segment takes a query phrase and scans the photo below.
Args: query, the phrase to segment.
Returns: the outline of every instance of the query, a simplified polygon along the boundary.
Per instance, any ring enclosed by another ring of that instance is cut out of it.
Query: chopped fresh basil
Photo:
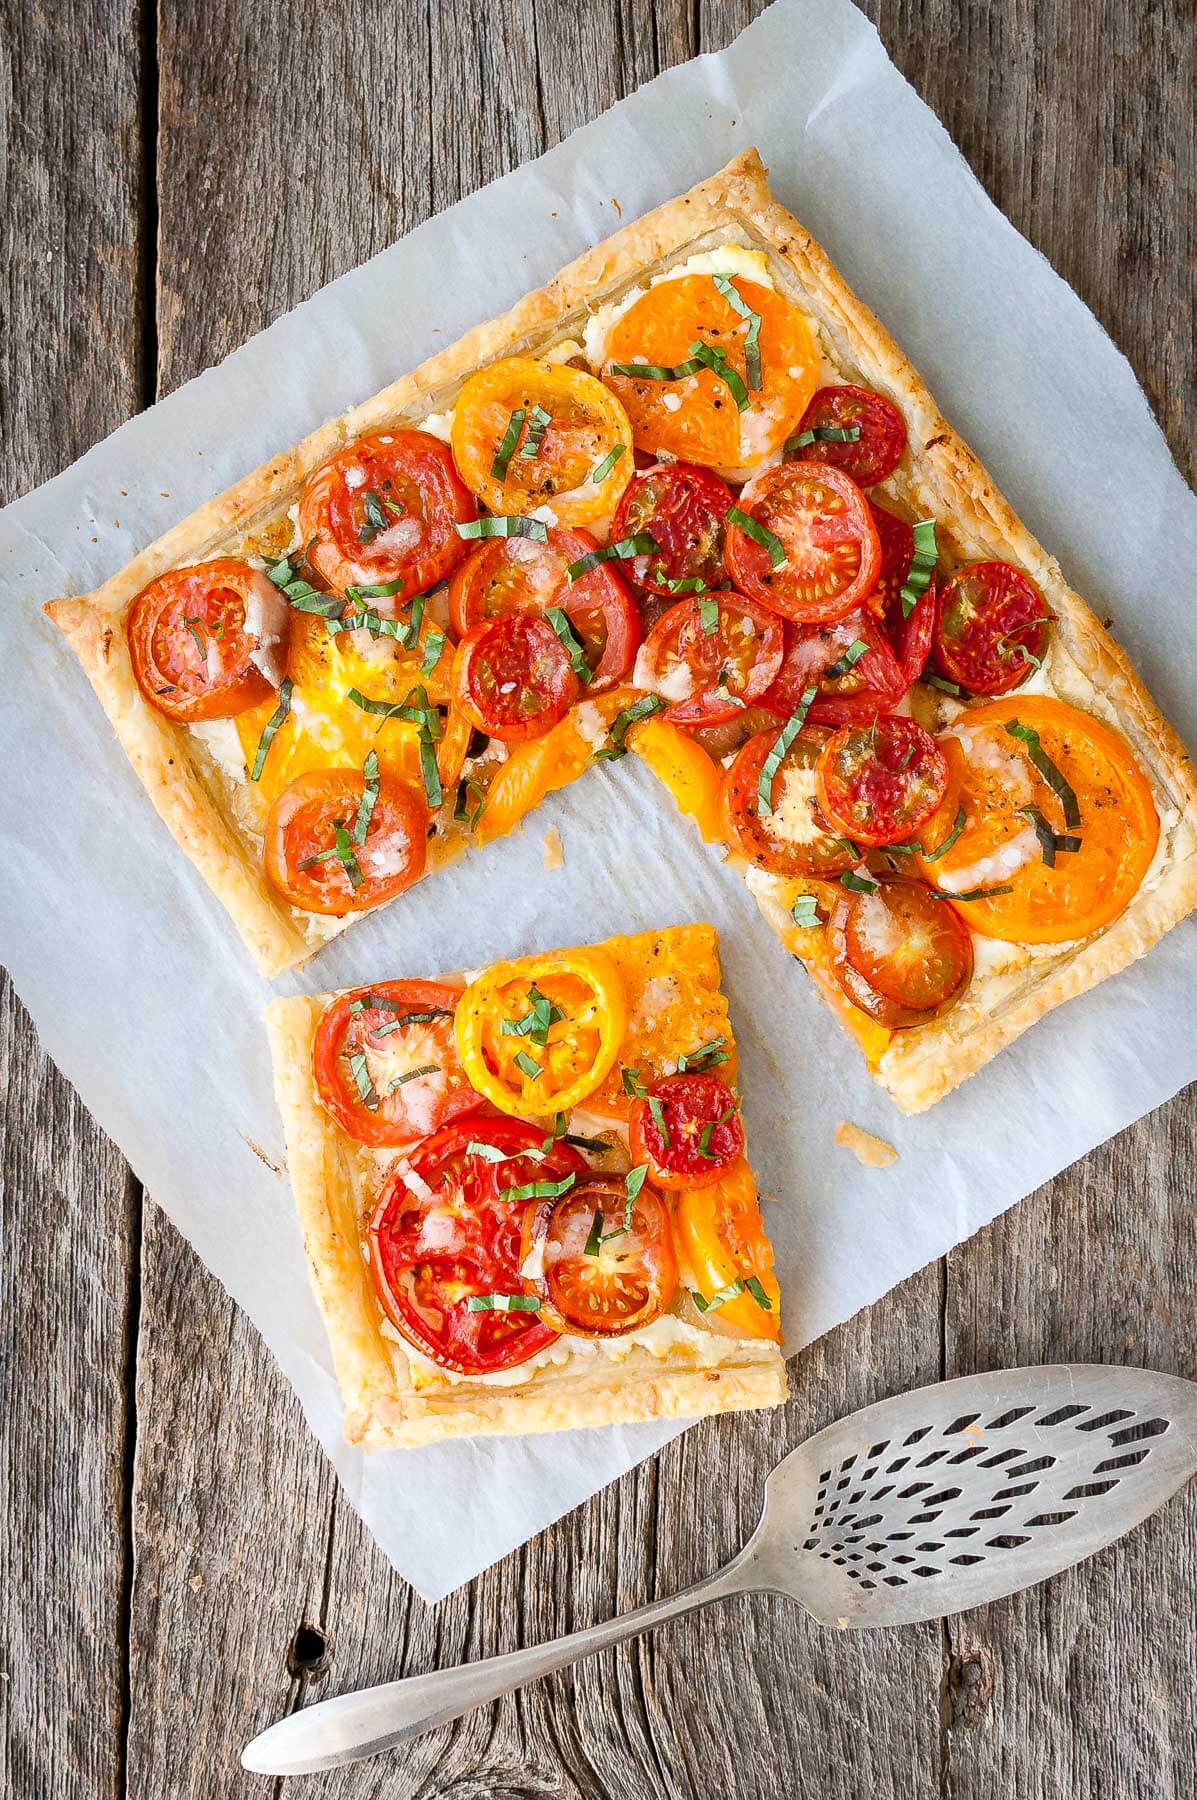
[[[207,654],[206,644],[202,635],[203,622],[197,619],[187,619],[184,623],[194,642],[201,659],[206,660]]]
[[[292,559],[284,557],[265,570],[267,577],[283,594],[293,609],[332,619],[338,619],[343,612],[345,603],[340,597],[321,593],[296,573]]]
[[[758,391],[762,388],[761,360],[759,339],[762,323],[761,315],[750,307],[743,299],[731,278],[717,274],[713,279],[717,289],[738,315],[749,322],[744,342],[747,383],[749,390]]]
[[[707,636],[713,636],[717,633],[719,626],[719,606],[717,600],[705,598],[700,601],[700,617],[703,634]]]
[[[525,442],[520,451],[521,458],[532,460],[537,457],[546,431],[551,421],[551,415],[538,404],[533,406],[528,417],[528,427]]]
[[[489,515],[463,523],[455,523],[455,532],[464,539],[477,539],[522,537],[538,542],[547,543],[547,527],[543,520],[521,515]]]
[[[695,374],[703,365],[692,357],[689,361],[673,366],[659,365],[641,361],[611,364],[611,373],[635,379],[659,381],[674,381]]]
[[[729,1058],[724,1047],[727,1041],[723,1034],[701,1046],[694,1052],[683,1054],[678,1058],[678,1073],[691,1072],[709,1068],[727,1062]]]
[[[650,1113],[659,1133],[663,1146],[666,1150],[671,1147],[671,1139],[662,1104],[657,1096],[649,1095],[647,1101]]]
[[[1009,660],[1016,654],[1021,656],[1028,666],[1032,666],[1037,670],[1043,667],[1042,659],[1031,651],[1024,643],[1010,641],[1017,637],[1017,631],[1012,631],[999,639],[995,647],[997,651],[1004,659]],[[1026,630],[1034,627],[1022,626],[1017,630]]]
[[[963,695],[964,690],[957,684],[937,674],[931,674],[920,677],[924,682],[951,696],[959,698]]]
[[[474,829],[485,810],[487,797],[486,791],[475,777],[468,777],[459,783],[454,808],[453,817],[456,822],[467,825],[470,829]],[[477,802],[475,809],[471,815],[466,803],[469,797]]]
[[[426,1064],[395,1077],[388,1085],[386,1091],[389,1094],[405,1084],[428,1075],[441,1072],[441,1065]]]
[[[503,1312],[519,1312],[534,1313],[540,1310],[540,1300],[536,1297],[524,1294],[513,1294],[491,1293],[471,1295],[467,1302],[467,1310],[474,1312],[494,1311]]]
[[[363,1104],[371,1111],[377,1110],[379,1098],[372,1081],[366,1056],[361,1052],[353,1052],[349,1058],[350,1070],[356,1087]]]
[[[1050,868],[1054,867],[1057,853],[1075,853],[1082,848],[1082,838],[1078,835],[1058,835],[1040,809],[1034,806],[1019,809],[1020,813],[1034,828],[1039,839],[1043,863]]]
[[[491,466],[491,475],[494,480],[502,482],[506,476],[508,465],[515,450],[526,414],[526,409],[520,408],[512,412]]]
[[[556,1199],[568,1192],[576,1184],[577,1176],[574,1172],[557,1181],[541,1180],[500,1189],[496,1195],[500,1201],[514,1203],[537,1199]]]
[[[791,909],[791,914],[796,924],[805,929],[815,928],[824,922],[819,912],[817,903],[813,895],[803,894],[796,898]]]
[[[818,426],[806,429],[790,437],[783,446],[783,457],[788,458],[794,455],[799,450],[817,442],[846,443],[859,441],[861,434],[861,426],[855,425],[846,427],[830,426]]]
[[[716,1161],[717,1157],[710,1147],[713,1131],[717,1126],[725,1124],[734,1116],[735,1108],[733,1107],[716,1120],[705,1122],[696,1149],[697,1154],[707,1160]]]
[[[632,1228],[634,1203],[643,1188],[648,1172],[647,1164],[636,1166],[629,1170],[625,1178],[625,1199],[623,1225],[623,1232],[629,1232]]]
[[[647,1090],[640,1078],[640,1074],[637,1068],[624,1067],[621,1073],[621,1077],[623,1092],[632,1098],[647,1099]]]
[[[913,525],[914,552],[909,570],[899,596],[904,620],[908,619],[930,584],[938,556],[936,540],[936,524],[934,519],[925,519]]]
[[[811,686],[804,690],[797,706],[780,731],[762,766],[758,780],[758,812],[767,815],[773,813],[772,791],[773,783],[786,755],[802,728],[809,710],[817,695],[817,687]]]
[[[928,851],[920,848],[920,853],[925,861],[939,860],[957,841],[964,829],[966,822],[966,814],[962,805],[957,812],[951,832],[936,849]]]
[[[260,779],[270,746],[278,730],[290,712],[293,687],[292,679],[287,675],[280,685],[278,706],[265,726],[259,741],[250,773],[250,779],[255,782]]]
[[[1003,884],[989,887],[981,886],[957,892],[933,888],[931,892],[935,898],[946,901],[974,901],[1003,895],[1013,892],[1012,884]]]
[[[342,865],[350,882],[351,887],[356,890],[362,883],[364,878],[353,849],[353,838],[346,827],[338,825],[335,830],[335,857]]]
[[[737,1278],[715,1293],[709,1300],[696,1290],[690,1290],[692,1300],[702,1314],[716,1309],[747,1292],[763,1310],[772,1310],[772,1304],[757,1276]]]
[[[785,548],[781,541],[749,513],[734,505],[726,514],[727,522],[738,526],[750,539],[767,551],[772,569],[779,570],[785,567],[787,560]]]
[[[514,1058],[515,1064],[529,1081],[536,1081],[544,1074],[543,1068],[539,1065],[525,1051],[519,1051]]]
[[[602,459],[591,472],[589,479],[595,485],[601,484],[611,473],[620,459],[625,454],[627,445],[617,442],[607,456]]]
[[[759,1279],[755,1275],[745,1278],[745,1289],[761,1308],[765,1310],[772,1310],[772,1303],[767,1295]]]
[[[867,894],[875,894],[878,890],[878,883],[855,871],[846,871],[839,876],[840,885],[851,891]]]
[[[669,578],[654,572],[652,578],[669,592],[676,595],[701,595],[711,592],[710,584],[698,577]]]
[[[579,682],[585,685],[591,681],[592,673],[586,661],[582,646],[573,629],[567,615],[562,608],[553,606],[546,609],[545,616],[568,654],[571,667]]]
[[[386,582],[370,584],[351,585],[346,588],[346,595],[355,604],[359,601],[380,598],[391,598],[402,592],[405,584],[402,579],[397,578]]]
[[[1066,827],[1074,831],[1081,827],[1081,815],[1076,793],[1063,773],[1042,748],[1038,731],[1014,719],[1005,724],[1005,731],[1025,744],[1031,762],[1056,794],[1062,805]]]
[[[517,1019],[503,1019],[501,1026],[501,1036],[527,1036],[532,1043],[542,1048],[547,1046],[550,1026],[561,1021],[565,1015],[533,983],[528,990],[529,1011]]]
[[[387,528],[388,523],[381,496],[374,489],[365,489],[362,494],[365,522],[360,526],[357,534],[359,542],[369,545],[383,531]]]
[[[568,581],[572,584],[595,568],[608,561],[615,560],[627,560],[636,556],[656,553],[660,547],[650,533],[639,533],[589,552],[568,566],[566,572]]]
[[[600,1255],[603,1235],[602,1229],[605,1216],[600,1208],[594,1212],[591,1228],[585,1244],[583,1254],[587,1256],[596,1258]]]
[[[445,635],[438,628],[432,627],[428,631],[425,643],[424,655],[420,671],[421,677],[427,679],[438,665],[446,643]]]
[[[717,347],[696,341],[689,346],[688,355],[691,363],[708,369],[727,385],[740,412],[746,410],[749,404],[748,390],[739,374],[729,363],[725,353]]]
[[[607,745],[596,753],[597,759],[616,760],[626,754],[625,737],[631,726],[665,709],[665,702],[659,695],[649,694],[643,696],[619,713],[609,727]]]
[[[352,834],[353,842],[361,846],[365,841],[371,819],[379,795],[380,777],[377,753],[371,748],[364,761],[363,768],[363,791]]]
[[[838,659],[824,671],[824,679],[838,678],[848,674],[855,665],[869,651],[869,645],[865,640],[858,638],[852,642]]]

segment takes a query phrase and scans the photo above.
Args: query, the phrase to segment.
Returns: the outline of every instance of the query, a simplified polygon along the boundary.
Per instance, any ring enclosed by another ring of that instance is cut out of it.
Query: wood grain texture
[[[1,1400],[52,1424],[0,1440],[14,1506],[3,1539],[0,1792],[209,1800],[268,1792],[238,1769],[240,1745],[281,1710],[343,1687],[530,1643],[682,1586],[727,1557],[755,1521],[764,1473],[785,1449],[835,1417],[899,1388],[1002,1363],[1085,1357],[1197,1372],[1197,1188],[1192,1093],[1103,1147],[982,1234],[796,1359],[795,1397],[782,1414],[708,1421],[435,1609],[395,1578],[343,1499],[258,1337],[159,1212],[147,1208],[143,1234],[127,1172],[41,1057],[12,999],[0,1014],[7,1267]],[[7,181],[27,243],[59,219],[48,305],[17,233],[6,240],[7,313],[40,329],[4,334],[4,441],[11,492],[65,462],[149,392],[174,388],[297,301],[458,197],[536,154],[671,63],[723,45],[761,8],[755,0],[401,1],[382,11],[361,0],[164,0],[156,17],[62,22],[39,0],[18,31]],[[1091,1795],[1187,1799],[1197,1788],[1191,1681],[1197,1654],[1197,1499],[1190,1493],[1122,1545],[1052,1583],[943,1627],[842,1638],[819,1630],[780,1600],[737,1600],[608,1653],[440,1732],[386,1762],[275,1786],[294,1800],[728,1795],[735,1800],[1052,1800]],[[1087,299],[1131,358],[1183,468],[1195,471],[1193,273],[1197,258],[1197,47],[1188,0],[866,0],[892,56],[938,112],[995,200]],[[19,1275],[44,1253],[45,1217],[83,1207],[99,1222],[83,1246],[58,1234],[42,1290]],[[127,51],[139,25],[154,70],[138,101]],[[158,208],[156,283],[138,285],[138,250]],[[76,282],[67,269],[71,224],[95,252]],[[92,388],[56,404],[69,370],[95,365]],[[126,1625],[127,1542],[137,1551]],[[138,187],[139,157],[155,178],[151,197]],[[72,1517],[57,1497],[69,1469]]]

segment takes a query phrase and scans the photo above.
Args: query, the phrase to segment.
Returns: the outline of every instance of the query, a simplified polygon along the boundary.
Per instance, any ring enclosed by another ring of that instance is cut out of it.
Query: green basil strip
[[[988,887],[982,886],[958,892],[934,888],[930,891],[935,898],[945,901],[972,901],[1009,894],[1014,891],[1011,883]]]
[[[602,1210],[598,1209],[594,1213],[591,1229],[584,1247],[584,1255],[597,1258],[600,1254],[603,1233],[602,1229],[604,1216]]]
[[[863,639],[856,638],[835,662],[824,671],[824,678],[837,678],[848,674],[870,647]]]
[[[581,643],[577,637],[564,610],[559,607],[548,607],[544,615],[568,654],[571,667],[580,683],[586,686],[592,678],[592,673],[586,661]]]
[[[689,346],[688,354],[690,361],[708,369],[727,385],[740,411],[746,410],[749,404],[748,390],[738,372],[730,365],[724,352],[716,347],[696,341]]]
[[[201,658],[206,660],[207,654],[207,648],[201,632],[201,626],[202,622],[197,619],[184,621],[186,628],[192,637]]]
[[[1032,806],[1019,809],[1020,813],[1034,828],[1039,839],[1043,863],[1053,869],[1057,853],[1074,853],[1082,847],[1082,840],[1080,836],[1057,834],[1040,809]]]
[[[945,693],[957,698],[962,697],[964,690],[958,685],[945,678],[935,674],[921,676],[923,681]]]
[[[375,490],[365,489],[362,495],[363,505],[366,516],[366,523],[358,530],[359,543],[370,544],[378,534],[386,529],[388,523],[381,498]]]
[[[258,744],[250,775],[251,781],[258,781],[261,776],[270,746],[278,730],[290,712],[293,687],[292,678],[285,676],[280,686],[278,706],[265,726]]]
[[[696,373],[704,365],[692,356],[689,361],[675,366],[655,365],[647,362],[615,363],[611,364],[611,373],[637,379],[659,381],[672,381],[684,378]]]
[[[521,515],[490,515],[463,523],[455,523],[454,529],[459,536],[465,539],[477,539],[523,537],[538,542],[547,542],[547,529],[545,521]]]
[[[386,1091],[388,1095],[405,1084],[428,1075],[441,1072],[441,1065],[426,1064],[395,1077],[388,1085]]]
[[[766,1293],[759,1279],[754,1275],[745,1278],[745,1286],[746,1290],[758,1305],[764,1310],[772,1310],[772,1302]]]
[[[608,745],[597,753],[598,759],[615,760],[626,754],[625,739],[626,733],[632,725],[665,709],[665,703],[660,696],[651,694],[643,696],[616,716],[608,730]]]
[[[965,810],[962,805],[957,812],[951,832],[937,848],[931,851],[921,850],[924,861],[935,861],[944,855],[957,841],[964,829],[966,822],[966,815]]]
[[[379,1098],[372,1081],[367,1060],[362,1052],[353,1052],[349,1058],[350,1070],[360,1097],[364,1105],[371,1111],[377,1110]]]
[[[777,570],[786,566],[787,559],[784,547],[780,540],[749,513],[734,505],[726,515],[727,522],[737,525],[751,539],[767,552],[773,569]]]
[[[501,1035],[512,1036],[526,1036],[540,1048],[547,1047],[549,1028],[564,1018],[564,1013],[558,1008],[533,984],[528,990],[529,1011],[517,1020],[503,1019],[501,1026]]]
[[[660,585],[675,595],[702,595],[711,592],[710,584],[701,578],[696,577],[674,578],[656,577]]]
[[[426,638],[424,655],[420,671],[421,676],[426,679],[430,676],[437,666],[443,653],[446,641],[445,635],[439,629],[431,627]]]
[[[344,826],[338,825],[335,831],[335,857],[342,865],[354,890],[362,884],[364,878],[353,849],[353,840],[349,832]]]
[[[569,565],[566,572],[568,581],[572,584],[595,568],[608,561],[629,559],[638,555],[651,554],[660,550],[657,541],[648,533],[639,533],[632,536],[593,550]]]
[[[839,876],[840,885],[851,891],[867,894],[875,894],[878,890],[878,883],[854,871],[847,871]]]
[[[537,403],[531,410],[528,420],[528,429],[525,442],[520,452],[522,458],[532,460],[537,457],[546,431],[551,421],[551,415]]]
[[[501,1189],[498,1190],[497,1198],[504,1202],[522,1202],[535,1199],[555,1199],[565,1194],[576,1184],[577,1176],[574,1172],[557,1181],[542,1180]]]
[[[348,692],[347,696],[351,702],[366,712],[384,719],[399,718],[412,722],[418,722],[415,710],[404,702],[389,702],[365,696],[354,686]]]
[[[1076,831],[1081,825],[1081,814],[1076,794],[1062,772],[1042,748],[1038,732],[1014,719],[1005,724],[1005,731],[1025,744],[1030,760],[1056,794],[1062,805],[1066,827]]]
[[[526,1052],[519,1051],[514,1059],[516,1065],[530,1082],[537,1080],[544,1074],[543,1068],[534,1061]]]
[[[650,1112],[661,1138],[663,1146],[667,1149],[671,1147],[671,1139],[664,1113],[662,1104],[657,1096],[650,1095],[647,1102]]]
[[[524,1294],[509,1294],[489,1293],[469,1296],[467,1303],[467,1310],[473,1312],[482,1312],[486,1311],[534,1313],[540,1311],[540,1299]]]
[[[938,557],[936,538],[936,523],[934,519],[925,519],[913,525],[914,552],[907,578],[900,591],[900,600],[904,619],[908,619],[929,585]]]
[[[648,1165],[639,1165],[629,1170],[625,1178],[625,1201],[622,1231],[627,1232],[632,1229],[634,1203],[644,1185],[648,1172]]]
[[[440,807],[443,802],[443,792],[436,755],[435,742],[421,730],[419,742],[419,748],[422,778],[429,807],[434,810]]]
[[[362,600],[393,597],[402,592],[405,584],[400,577],[387,582],[371,584],[351,585],[346,588],[346,596],[355,603]]]
[[[595,485],[601,484],[611,473],[620,459],[625,454],[627,446],[623,443],[617,442],[608,454],[591,472],[589,479]]]
[[[290,558],[282,558],[265,570],[268,578],[283,594],[293,609],[331,619],[339,618],[344,611],[345,601],[339,597],[321,593],[296,573]]]
[[[379,794],[380,774],[377,754],[372,748],[364,760],[363,771],[363,791],[352,834],[353,842],[361,846],[365,841],[371,819]]]
[[[704,1314],[711,1310],[715,1310],[746,1292],[747,1283],[745,1278],[737,1277],[736,1279],[718,1291],[708,1300],[698,1290],[690,1290],[692,1300],[700,1312]]]
[[[486,791],[475,777],[468,777],[458,784],[453,816],[455,822],[469,826],[471,830],[475,828],[486,807]],[[476,808],[471,816],[466,803],[468,796],[478,801]]]
[[[639,1069],[626,1067],[622,1071],[621,1078],[624,1093],[634,1098],[641,1099],[647,1099],[647,1090],[640,1078]]]
[[[814,896],[804,894],[797,897],[791,909],[791,913],[795,923],[806,930],[819,926],[823,922]]]
[[[1011,643],[1011,639],[1017,637],[1017,632],[1009,632],[998,640],[995,649],[1007,662],[1016,654],[1021,655],[1028,666],[1033,666],[1037,671],[1043,667],[1043,660],[1032,652],[1026,645],[1020,642]],[[1024,625],[1018,630],[1024,630],[1032,628]]]
[[[508,466],[516,447],[525,417],[525,408],[519,408],[512,412],[491,466],[491,475],[494,480],[502,482],[505,478]]]
[[[789,458],[799,450],[816,442],[847,443],[860,441],[861,427],[856,425],[847,427],[825,426],[812,427],[802,431],[787,439],[783,447],[783,458]]]
[[[717,633],[719,625],[719,606],[717,600],[704,598],[700,602],[700,615],[703,634],[711,637]]]
[[[738,315],[749,322],[744,342],[747,383],[749,390],[758,391],[762,388],[761,356],[759,341],[762,323],[761,315],[748,306],[735,286],[732,279],[723,275],[716,275],[713,279],[717,289]]]
[[[779,733],[770,752],[763,763],[758,781],[758,812],[767,815],[773,813],[772,792],[773,782],[790,747],[802,728],[809,710],[817,694],[817,688],[812,686],[805,689],[797,706]]]
[[[690,1072],[711,1067],[729,1061],[725,1048],[727,1040],[725,1036],[721,1035],[701,1046],[694,1052],[680,1055],[677,1066],[679,1073]]]

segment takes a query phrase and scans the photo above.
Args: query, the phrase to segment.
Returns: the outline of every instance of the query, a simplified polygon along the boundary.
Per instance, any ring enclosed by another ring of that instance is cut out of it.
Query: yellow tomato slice
[[[551,792],[570,784],[590,765],[603,743],[596,728],[589,734],[578,726],[579,711],[586,723],[608,729],[618,714],[641,697],[633,689],[619,688],[582,703],[546,735],[517,747],[500,767],[488,786],[485,809],[476,829],[475,841],[481,845],[508,834]]]
[[[873,1019],[850,1001],[833,973],[826,927],[820,924],[804,928],[791,921],[782,937],[786,949],[800,958],[823,996],[844,1027],[857,1042],[870,1068],[875,1068],[892,1042],[893,1032]],[[809,895],[815,899],[820,915],[827,917],[843,891],[836,884],[812,878],[791,878],[777,889],[777,905],[792,917],[792,908],[800,895]]]
[[[1098,719],[1052,696],[1014,694],[962,712],[949,729],[963,750],[961,803],[966,817],[962,832],[948,851],[921,866],[926,878],[943,891],[998,887],[1010,890],[986,899],[952,902],[969,927],[982,935],[1017,943],[1059,943],[1084,937],[1115,920],[1133,898],[1155,854],[1160,826],[1149,786],[1124,739]],[[1013,723],[1037,734],[1039,746],[1074,791],[1081,816],[1078,827],[1067,824],[1061,799],[1030,756],[1030,745],[1006,729]],[[1079,849],[1057,849],[1050,867],[1027,809],[1037,808],[1053,833],[1079,840]]]
[[[715,1184],[679,1192],[673,1223],[680,1253],[707,1301],[738,1280],[755,1277],[771,1305],[766,1309],[748,1292],[741,1293],[704,1315],[711,1325],[726,1324],[749,1336],[777,1340],[780,1336],[780,1290],[774,1274],[774,1254],[761,1220],[755,1179],[746,1160],[741,1158]]]
[[[544,1116],[579,1105],[596,1089],[613,1065],[627,1026],[624,986],[612,960],[599,949],[565,950],[493,965],[470,984],[458,1004],[455,1019],[458,1053],[471,1085],[501,1111],[516,1116]]]
[[[528,357],[512,357],[483,368],[464,384],[456,405],[452,430],[452,451],[463,480],[494,514],[524,514],[548,505],[562,526],[577,526],[611,515],[633,472],[631,427],[620,400],[589,372]],[[625,448],[600,481],[591,478],[609,459],[619,444]]]
[[[819,354],[814,335],[804,315],[772,288],[738,275],[731,281],[743,304],[760,316],[760,389],[749,390],[747,408],[741,413],[729,385],[711,369],[703,367],[678,380],[643,379],[615,372],[615,366],[640,361],[674,368],[688,361],[695,342],[723,352],[729,365],[747,385],[745,342],[748,323],[715,284],[715,276],[697,274],[659,281],[616,321],[607,340],[603,377],[626,407],[638,449],[730,471],[755,467],[779,448],[799,421],[819,383]]]
[[[723,834],[720,803],[723,772],[696,740],[662,717],[652,717],[632,726],[627,735],[627,743],[668,789],[679,810],[696,824],[704,842],[711,843],[721,841]]]

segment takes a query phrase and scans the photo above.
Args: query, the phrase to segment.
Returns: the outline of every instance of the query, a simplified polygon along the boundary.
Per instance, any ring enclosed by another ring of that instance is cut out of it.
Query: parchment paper
[[[618,223],[678,192],[754,141],[770,164],[775,187],[887,323],[1024,517],[1099,611],[1107,610],[1161,704],[1190,742],[1196,741],[1197,513],[1126,362],[1084,306],[989,202],[934,117],[890,64],[873,29],[846,0],[782,0],[728,50],[665,75],[533,164],[475,195],[326,290],[0,516],[2,954],[50,1052],[149,1188],[266,1337],[362,1516],[395,1566],[429,1596],[442,1596],[659,1446],[670,1427],[449,1446],[369,1458],[340,1444],[338,1398],[287,1189],[248,1148],[250,1138],[283,1159],[260,1014],[268,997],[221,910],[161,827],[64,644],[38,611],[41,600],[90,588],[213,492],[542,281]],[[737,879],[704,850],[632,757],[592,775],[537,814],[524,835],[490,848],[356,929],[278,992],[422,973],[669,922],[707,917],[719,927],[742,1058],[748,1124],[779,1256],[791,1349],[825,1332],[1197,1075],[1195,931],[1182,926],[1134,970],[1060,1010],[928,1116],[904,1121],[874,1086],[801,972],[784,958]],[[893,1140],[902,1159],[886,1172],[864,1172],[831,1138],[845,1116]],[[560,825],[567,866],[541,870],[543,831]]]

